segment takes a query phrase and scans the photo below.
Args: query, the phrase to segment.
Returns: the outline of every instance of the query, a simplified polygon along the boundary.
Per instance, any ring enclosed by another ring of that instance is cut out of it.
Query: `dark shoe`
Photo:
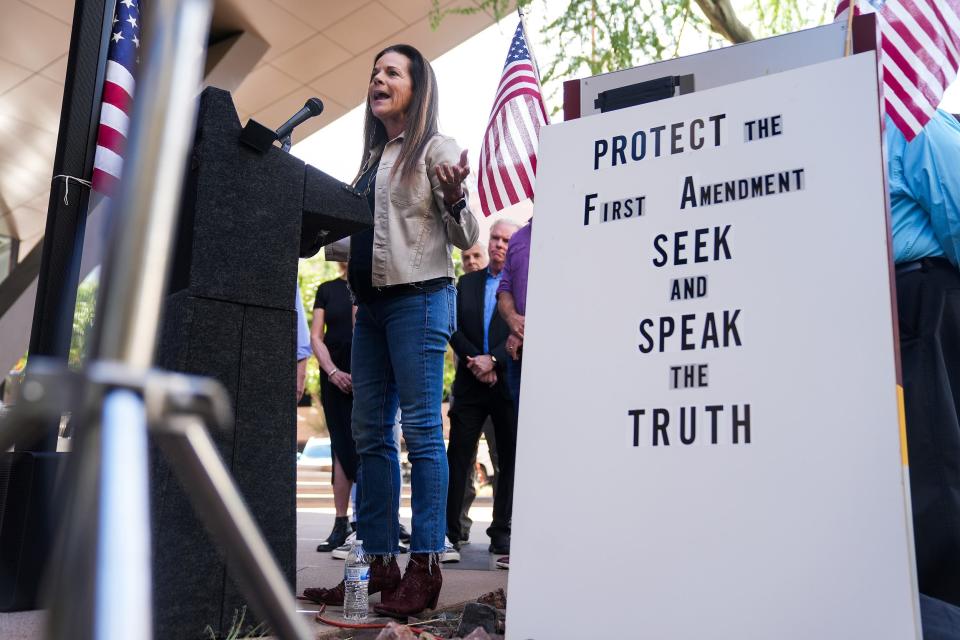
[[[382,599],[393,598],[401,580],[400,569],[394,556],[371,556],[370,579],[368,585],[368,594],[372,595],[379,592],[383,593]],[[319,588],[308,588],[304,590],[303,597],[315,603],[333,606],[343,606],[345,591],[344,581],[341,581],[337,586],[329,589]]]
[[[458,544],[451,543],[450,539],[447,535],[444,540],[444,550],[439,555],[439,562],[443,563],[456,562],[460,562],[461,556]]]
[[[331,556],[333,559],[344,560],[346,559],[356,537],[356,530],[346,538],[345,543],[331,551]],[[399,543],[399,548],[398,553],[403,554],[408,553],[409,545],[402,542]]]
[[[399,525],[399,540],[406,545],[409,546],[411,538],[411,534],[401,522]]]
[[[326,540],[318,545],[316,550],[319,552],[331,552],[338,547],[343,545],[352,530],[347,517],[343,516],[335,519],[334,527]]]
[[[374,607],[377,614],[398,618],[403,618],[420,613],[427,608],[436,609],[442,585],[441,568],[435,554],[411,554],[404,576],[392,597],[384,595],[382,602]]]
[[[509,555],[510,551],[510,535],[495,535],[491,537],[491,543],[489,547],[489,552],[496,555]]]
[[[509,570],[509,556],[504,556],[506,557],[499,558],[496,562],[497,568]]]

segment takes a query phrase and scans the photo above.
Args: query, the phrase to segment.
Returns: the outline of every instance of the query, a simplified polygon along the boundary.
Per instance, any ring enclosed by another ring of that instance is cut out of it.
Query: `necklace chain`
[[[370,191],[374,181],[373,176],[379,164],[379,162],[371,167],[365,169],[361,177],[362,180],[365,175],[367,178],[366,187],[360,194],[365,197],[369,196]]]

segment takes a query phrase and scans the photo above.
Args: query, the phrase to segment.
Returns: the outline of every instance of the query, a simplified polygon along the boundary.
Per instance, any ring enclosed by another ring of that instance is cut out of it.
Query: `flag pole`
[[[526,25],[526,15],[520,3],[518,2],[517,10],[524,37],[527,44],[527,48],[536,73],[538,83],[541,83],[541,76],[539,68],[527,30]]]
[[[853,31],[853,21],[857,0],[849,0],[847,23],[847,29],[845,43],[844,56],[851,56],[853,49],[852,37]]]
[[[518,1],[518,5],[517,9],[524,38],[527,44],[527,50],[533,65],[539,90],[542,96],[542,78],[532,44],[527,32],[526,23],[526,16]],[[546,124],[549,124],[549,116],[545,113]]]

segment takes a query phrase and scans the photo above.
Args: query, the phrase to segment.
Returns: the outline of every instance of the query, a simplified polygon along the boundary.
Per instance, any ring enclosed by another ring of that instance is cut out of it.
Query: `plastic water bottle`
[[[370,573],[370,566],[362,545],[362,540],[356,539],[353,543],[346,559],[344,572],[345,594],[343,609],[343,618],[352,621],[365,621],[368,616],[368,589]]]

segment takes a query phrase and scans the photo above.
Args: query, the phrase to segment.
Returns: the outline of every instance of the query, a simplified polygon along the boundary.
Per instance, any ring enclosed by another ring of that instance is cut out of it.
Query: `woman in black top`
[[[352,407],[352,378],[350,372],[354,309],[346,280],[346,263],[339,263],[341,273],[339,278],[321,284],[316,292],[311,333],[311,345],[319,364],[321,380],[321,401],[331,441],[333,456],[333,471],[332,480],[336,518],[333,530],[326,541],[317,546],[318,552],[330,552],[342,545],[351,531],[347,514],[350,495],[357,471],[357,454],[351,431]]]

